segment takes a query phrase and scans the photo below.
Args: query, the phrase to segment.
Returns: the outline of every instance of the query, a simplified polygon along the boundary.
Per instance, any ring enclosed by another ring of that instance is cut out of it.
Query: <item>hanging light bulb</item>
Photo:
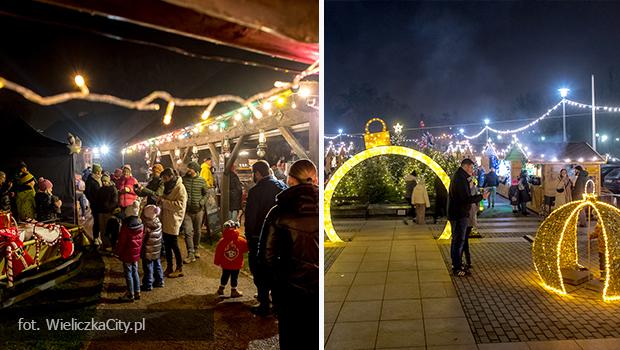
[[[84,95],[88,95],[89,94],[89,90],[87,86],[86,85],[84,77],[78,74],[78,75],[75,76],[74,81],[75,83]]]
[[[280,96],[276,99],[276,102],[275,100],[277,106],[282,106],[286,103],[286,99],[284,97]]]
[[[271,110],[272,107],[272,103],[270,101],[266,101],[263,105],[262,108],[267,111]]]
[[[163,122],[165,125],[169,125],[171,123],[172,115],[173,110],[175,105],[173,101],[169,101],[168,105],[167,106],[163,121]]]
[[[202,121],[203,120],[207,120],[211,114],[212,111],[217,103],[215,100],[211,102],[203,112],[201,116]]]
[[[235,113],[234,118],[235,121],[240,121],[242,119],[242,115],[239,113]]]

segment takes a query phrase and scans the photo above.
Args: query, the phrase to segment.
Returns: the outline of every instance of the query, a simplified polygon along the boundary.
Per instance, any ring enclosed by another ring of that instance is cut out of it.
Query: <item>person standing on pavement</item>
[[[99,216],[100,210],[97,204],[97,196],[98,192],[102,185],[102,169],[101,165],[97,164],[93,164],[92,168],[92,172],[87,176],[86,181],[84,194],[89,202],[91,210],[91,214],[93,218],[93,234],[94,244],[98,247],[101,243],[100,235],[100,231]]]
[[[452,230],[451,251],[451,255],[453,274],[457,276],[468,276],[470,272],[462,268],[462,257],[471,207],[472,203],[477,203],[488,196],[487,191],[482,195],[472,195],[470,188],[470,181],[473,181],[474,163],[471,159],[464,159],[459,168],[452,177],[448,194],[448,219],[450,222]]]
[[[572,201],[572,183],[569,177],[566,169],[561,169],[556,186],[555,191],[556,192],[555,199],[555,207],[557,208],[567,203]]]
[[[519,208],[523,216],[527,216],[528,214],[527,207],[527,203],[532,200],[531,196],[527,171],[523,170],[520,175],[518,185],[518,198]]]
[[[417,179],[417,183],[413,190],[411,202],[415,209],[416,217],[416,221],[418,225],[425,225],[425,218],[426,208],[430,207],[430,202],[424,179],[420,175]]]
[[[182,277],[183,275],[182,267],[183,263],[181,253],[178,244],[178,237],[185,215],[185,209],[187,205],[187,192],[181,178],[177,176],[172,168],[166,168],[161,174],[162,181],[164,182],[164,192],[162,196],[158,198],[158,205],[162,209],[161,214],[161,218],[164,246],[165,246],[167,266],[164,275],[171,278]],[[173,253],[176,260],[176,268],[173,273]]]
[[[118,231],[114,232],[114,230],[107,230],[109,221],[118,207],[118,192],[108,173],[102,175],[102,186],[97,193],[95,202],[99,211],[98,218],[100,232],[104,238],[104,242],[103,248],[107,249],[107,247],[113,248],[115,246],[118,234]],[[106,235],[107,239],[110,242],[105,242]]]
[[[190,162],[187,166],[187,171],[185,175],[182,179],[183,184],[187,192],[187,204],[183,224],[184,234],[187,251],[187,256],[183,263],[188,264],[193,262],[200,257],[198,250],[201,240],[201,232],[205,205],[207,193],[207,185],[205,181],[199,174],[201,169],[199,164],[195,162]]]
[[[238,175],[235,170],[235,165],[233,164],[230,169],[230,183],[229,198],[230,220],[239,221],[239,212],[242,208],[242,202],[243,186],[240,180]]]
[[[214,188],[215,184],[213,173],[212,163],[212,159],[209,157],[204,160],[200,167],[200,176],[204,179],[206,183],[209,188]]]
[[[249,265],[258,294],[257,297],[259,304],[257,307],[252,308],[252,312],[262,316],[267,316],[270,312],[270,304],[269,297],[270,285],[268,277],[264,272],[262,267],[259,263],[257,253],[258,253],[260,236],[264,221],[270,209],[275,205],[276,197],[282,190],[286,189],[286,185],[281,181],[275,178],[267,162],[261,159],[252,165],[253,179],[255,186],[249,189],[248,194],[245,213],[245,235],[248,242],[249,253],[248,258]]]
[[[586,185],[588,178],[588,172],[584,170],[581,165],[578,165],[574,168],[575,172],[575,177],[574,185],[572,189],[572,200],[583,200],[583,195],[586,191]],[[584,208],[579,214],[579,227],[586,227],[586,211]]]
[[[438,218],[446,216],[447,203],[448,197],[447,189],[441,180],[437,175],[434,182],[435,200],[435,207],[433,215],[433,223],[436,224]]]
[[[319,192],[316,166],[310,161],[302,158],[291,165],[287,180],[288,188],[276,196],[276,204],[269,212],[265,220],[260,239],[259,256],[262,262],[273,278],[274,303],[278,317],[280,350],[296,349],[318,349],[319,299]]]
[[[157,202],[155,198],[161,196],[163,193],[164,186],[163,182],[160,177],[161,173],[164,169],[161,164],[157,163],[152,166],[151,170],[152,172],[151,177],[146,186],[142,186],[137,182],[134,186],[134,191],[138,196],[143,197],[147,197],[146,205],[153,205]]]
[[[413,192],[417,184],[417,173],[414,169],[410,174],[406,175],[404,179],[405,181],[405,199],[408,205],[410,206],[408,210],[408,216],[411,216],[412,220],[414,219],[415,207],[412,200]],[[407,226],[409,224],[406,217],[403,221]]]
[[[489,192],[489,196],[487,200],[487,208],[494,207],[497,187],[499,184],[499,179],[493,167],[490,167],[489,172],[485,176],[483,186],[485,191]]]

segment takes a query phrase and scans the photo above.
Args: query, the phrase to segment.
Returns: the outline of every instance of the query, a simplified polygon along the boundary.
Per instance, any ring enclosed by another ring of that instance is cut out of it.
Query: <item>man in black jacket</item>
[[[259,306],[253,309],[254,313],[265,316],[269,314],[269,293],[270,287],[268,278],[259,264],[257,256],[260,236],[264,221],[269,211],[276,204],[276,197],[282,190],[286,189],[286,185],[281,181],[275,178],[269,165],[266,161],[261,160],[252,165],[253,179],[256,185],[248,190],[248,194],[245,213],[245,235],[247,239],[249,251],[248,260],[253,277],[254,282],[257,288]]]
[[[497,187],[499,184],[499,179],[493,167],[490,167],[489,172],[485,176],[485,178],[483,186],[488,193],[489,191],[489,196],[487,202],[487,207],[489,208],[494,207]]]
[[[462,268],[462,256],[469,216],[472,203],[476,203],[488,197],[488,192],[485,191],[483,195],[472,195],[470,188],[470,181],[473,181],[472,177],[474,168],[474,162],[469,159],[464,159],[461,163],[460,167],[452,177],[448,197],[448,219],[450,222],[452,230],[451,253],[452,266],[454,275],[459,276],[465,276],[471,274]]]

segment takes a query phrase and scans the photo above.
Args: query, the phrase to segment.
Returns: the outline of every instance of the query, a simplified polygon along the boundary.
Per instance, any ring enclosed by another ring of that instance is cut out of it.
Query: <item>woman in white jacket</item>
[[[425,224],[425,209],[430,207],[430,203],[428,193],[426,188],[424,179],[420,175],[417,179],[417,183],[413,190],[412,197],[412,204],[414,205],[416,214],[416,222],[421,225]]]

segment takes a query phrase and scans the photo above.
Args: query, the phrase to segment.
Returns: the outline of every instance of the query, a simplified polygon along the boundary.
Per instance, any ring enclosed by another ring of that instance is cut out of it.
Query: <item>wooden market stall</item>
[[[526,170],[530,176],[531,184],[532,201],[528,203],[528,208],[538,213],[546,196],[555,197],[557,180],[561,170],[566,169],[570,177],[574,177],[574,167],[581,165],[588,173],[588,177],[594,181],[597,192],[601,189],[600,166],[606,163],[606,159],[585,142],[573,143],[533,143],[525,145],[515,142],[507,152],[503,160],[510,161],[510,178],[517,178],[522,170]],[[507,197],[510,180],[498,187],[498,193]]]

